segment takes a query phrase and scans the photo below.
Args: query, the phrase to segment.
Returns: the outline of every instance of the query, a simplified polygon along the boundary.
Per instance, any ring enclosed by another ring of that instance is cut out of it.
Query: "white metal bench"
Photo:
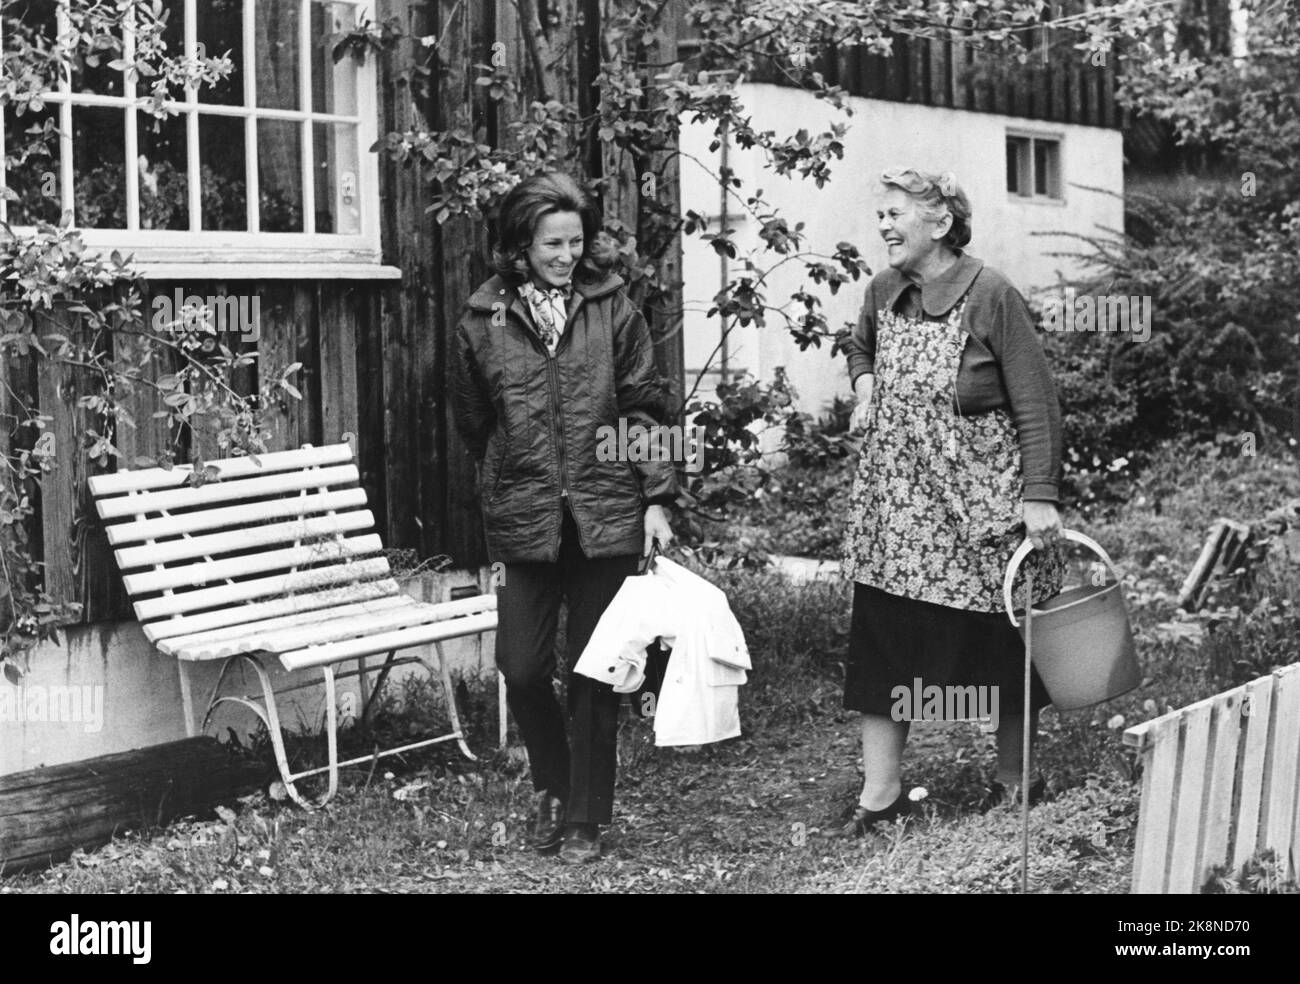
[[[293,800],[306,808],[322,805],[336,793],[339,768],[453,739],[468,758],[474,759],[463,737],[443,643],[457,637],[477,636],[497,628],[496,596],[488,594],[437,604],[419,602],[405,595],[393,577],[374,524],[349,443],[207,462],[202,482],[189,467],[130,470],[89,478],[89,486],[146,637],[163,653],[177,658],[187,732],[191,737],[204,731],[217,705],[230,701],[250,708],[266,725],[284,785]],[[451,732],[339,763],[335,679],[358,676],[363,720],[367,719],[393,666],[419,661],[443,685]],[[274,689],[261,659],[274,655],[288,671],[320,670],[324,683],[329,765],[297,773],[289,771],[275,695],[315,685],[315,681]],[[192,662],[224,660],[201,725],[196,726],[190,672]],[[262,696],[220,694],[229,672],[237,664],[250,667],[261,684]],[[297,780],[328,771],[328,790],[312,803],[294,787]],[[398,658],[397,652],[432,644],[438,656],[435,662],[420,652]],[[336,674],[338,663],[356,661],[354,670]],[[383,663],[366,666],[366,657],[385,654]],[[372,688],[366,674],[379,672]]]

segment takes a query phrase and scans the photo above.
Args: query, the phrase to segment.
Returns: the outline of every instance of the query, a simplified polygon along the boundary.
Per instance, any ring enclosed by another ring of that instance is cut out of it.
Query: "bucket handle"
[[[1004,578],[1003,591],[1005,608],[1012,625],[1018,627],[1020,623],[1015,617],[1012,590],[1015,576],[1022,562],[1034,548],[1032,541],[1026,538],[1018,547],[1011,558]],[[1118,583],[1122,577],[1105,550],[1096,542],[1081,532],[1068,529],[1061,529],[1062,538],[1078,543],[1090,549],[1102,559]]]

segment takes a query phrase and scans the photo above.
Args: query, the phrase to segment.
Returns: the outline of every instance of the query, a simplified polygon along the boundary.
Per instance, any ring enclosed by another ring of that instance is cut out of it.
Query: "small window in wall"
[[[1007,188],[1010,194],[1026,198],[1040,198],[1061,199],[1060,162],[1060,140],[1056,138],[1009,135],[1006,142]]]

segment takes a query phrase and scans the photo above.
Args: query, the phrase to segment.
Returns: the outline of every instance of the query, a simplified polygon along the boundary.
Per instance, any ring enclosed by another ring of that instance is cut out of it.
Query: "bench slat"
[[[268,634],[297,626],[311,626],[323,620],[340,618],[372,611],[384,611],[414,606],[420,603],[405,594],[396,594],[304,612],[299,612],[247,622],[240,622],[219,628],[160,640],[157,647],[166,654],[190,660],[204,658],[192,654],[198,649],[250,639],[259,639]]]
[[[328,465],[351,461],[353,456],[350,445],[344,442],[317,447],[274,452],[258,455],[256,464],[250,456],[221,459],[206,463],[216,468],[223,479]],[[187,482],[193,470],[189,464],[170,468],[124,469],[112,474],[91,476],[88,480],[89,489],[93,497],[111,496],[134,491],[143,491],[176,487]]]
[[[107,526],[106,533],[110,545],[162,539],[200,531],[255,525],[268,520],[350,509],[367,505],[364,487],[347,489],[212,509],[180,515],[133,521]]]
[[[320,611],[335,606],[372,600],[401,594],[401,588],[395,580],[390,579],[345,585],[316,592],[308,592],[261,602],[254,602],[241,606],[174,617],[144,624],[142,628],[149,641],[161,647],[163,641],[204,631],[285,615]]]
[[[222,554],[267,544],[298,540],[308,540],[367,529],[374,526],[374,516],[368,509],[288,521],[125,548],[116,551],[115,556],[120,568],[124,570]]]
[[[323,644],[355,639],[363,635],[427,625],[442,620],[427,603],[417,603],[412,606],[384,612],[366,612],[353,616],[267,634],[261,637],[268,652],[283,653]]]
[[[329,643],[283,653],[280,657],[282,665],[289,671],[413,647],[427,643],[490,631],[496,627],[497,617],[495,612],[433,622],[416,627],[381,633],[349,641]]]
[[[473,614],[489,611],[496,611],[498,606],[498,599],[496,595],[490,594],[485,594],[444,602],[434,603],[444,618]]]
[[[158,570],[152,570],[124,576],[123,580],[128,594],[135,595],[185,587],[191,587],[237,577],[303,566],[328,560],[332,561],[378,553],[384,548],[377,533],[338,540],[326,540],[298,546],[264,551],[221,560],[201,561]]]
[[[262,648],[274,654],[347,639],[370,633],[408,628],[482,613],[484,609],[466,611],[460,601],[452,605],[461,605],[461,609],[449,609],[448,605],[418,603],[414,606],[390,611],[364,612],[351,617],[334,619],[316,624],[285,629],[276,633],[261,634]]]
[[[145,516],[156,512],[205,507],[223,502],[269,498],[280,494],[352,484],[359,480],[359,470],[351,463],[318,469],[276,473],[236,480],[209,482],[200,486],[143,493],[96,501],[101,519],[114,519],[130,516]]]
[[[308,591],[330,585],[387,576],[390,572],[387,559],[381,557],[287,573],[230,584],[181,592],[135,602],[137,618],[143,621],[170,615],[229,605],[266,597]]]

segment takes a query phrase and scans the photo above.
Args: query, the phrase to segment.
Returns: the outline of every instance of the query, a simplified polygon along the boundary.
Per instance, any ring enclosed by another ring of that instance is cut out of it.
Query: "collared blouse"
[[[879,312],[888,310],[910,318],[943,319],[970,290],[961,325],[968,333],[958,372],[954,408],[958,414],[971,415],[1002,408],[1009,411],[1016,428],[1021,451],[1025,499],[1058,502],[1062,467],[1061,413],[1050,370],[1027,305],[1020,293],[1002,274],[960,250],[957,261],[939,277],[919,286],[891,267],[880,272],[869,283],[857,324],[845,346],[851,383],[864,373],[874,373],[875,335]]]

